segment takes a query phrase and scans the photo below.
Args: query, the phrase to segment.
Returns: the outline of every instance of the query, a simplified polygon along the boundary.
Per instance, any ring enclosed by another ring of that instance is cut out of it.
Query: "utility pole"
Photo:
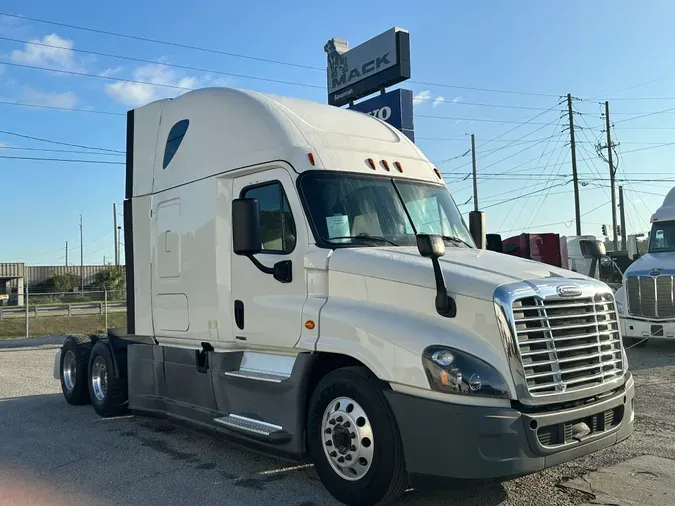
[[[617,243],[618,239],[617,234],[616,204],[615,185],[615,170],[613,164],[613,156],[610,126],[609,106],[609,102],[605,100],[605,113],[606,125],[607,141],[608,159],[610,174],[611,196],[612,217],[613,235],[613,246],[616,251],[618,248]],[[623,224],[622,226],[622,232],[623,230]]]
[[[81,267],[80,271],[81,275],[81,291],[83,295],[84,293],[84,278],[83,255],[83,229],[82,216],[80,213],[80,243],[81,263],[80,267]]]
[[[114,248],[115,252],[114,256],[115,260],[115,266],[119,266],[119,253],[118,240],[119,242],[117,227],[117,216],[116,203],[113,203],[113,207],[114,229],[113,228],[114,234]]]
[[[578,178],[576,158],[576,153],[572,102],[572,96],[568,92],[567,97],[569,121],[570,135],[570,141],[572,165],[573,182],[575,206],[576,235],[581,236],[580,206],[579,197]]]
[[[471,148],[472,158],[473,180],[473,191],[474,211],[479,211],[478,202],[477,176],[476,158],[475,145],[475,138],[474,134],[471,134]]]
[[[65,244],[65,265],[67,268],[68,264],[68,241],[66,241]]]
[[[474,134],[471,134],[472,170],[473,168],[473,190],[474,210],[469,213],[469,226],[472,237],[478,249],[486,249],[487,245],[486,240],[486,234],[485,213],[479,211],[478,202],[477,179],[476,154],[475,151],[475,139]]]
[[[118,225],[117,230],[117,251],[118,267],[121,263],[121,233],[122,227]]]
[[[625,221],[625,210],[623,194],[623,187],[619,185],[619,195],[620,217],[621,235],[622,249],[627,251],[627,238],[626,240],[627,235]]]

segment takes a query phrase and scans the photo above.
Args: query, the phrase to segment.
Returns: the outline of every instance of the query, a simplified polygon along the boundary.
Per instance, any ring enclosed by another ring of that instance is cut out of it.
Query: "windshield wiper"
[[[356,236],[347,236],[333,237],[328,240],[331,241],[341,239],[359,239],[369,241],[373,241],[382,242],[390,244],[394,246],[399,246],[399,245],[385,238],[380,236],[376,236],[365,234],[360,234]]]
[[[445,240],[447,240],[453,242],[457,244],[462,244],[470,248],[472,247],[470,244],[463,240],[457,237],[451,236],[447,236],[443,235],[445,236],[440,236]]]

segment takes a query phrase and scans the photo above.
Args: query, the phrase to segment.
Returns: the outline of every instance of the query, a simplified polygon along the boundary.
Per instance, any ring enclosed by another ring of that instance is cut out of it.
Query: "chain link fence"
[[[122,290],[103,290],[76,292],[36,292],[24,291],[24,293],[4,295],[0,294],[0,339],[55,336],[70,334],[88,334],[101,333],[112,327],[126,327],[127,308],[126,303],[126,293]]]

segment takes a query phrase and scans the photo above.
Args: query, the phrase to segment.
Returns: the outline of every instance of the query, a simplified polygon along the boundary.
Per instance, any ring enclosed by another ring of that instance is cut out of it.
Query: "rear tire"
[[[408,485],[401,440],[395,419],[377,379],[365,367],[346,367],[330,372],[320,381],[311,397],[308,415],[308,450],[317,472],[326,489],[338,500],[350,506],[369,506],[393,501],[405,491]]]
[[[128,398],[127,377],[120,374],[119,378],[115,378],[115,370],[110,348],[105,341],[98,341],[92,349],[88,366],[88,386],[90,399],[95,410],[102,417],[120,416],[128,411]]]
[[[90,400],[88,388],[88,368],[89,358],[93,345],[88,337],[67,336],[61,349],[60,364],[60,380],[63,394],[67,402],[72,405],[81,405],[88,404]]]

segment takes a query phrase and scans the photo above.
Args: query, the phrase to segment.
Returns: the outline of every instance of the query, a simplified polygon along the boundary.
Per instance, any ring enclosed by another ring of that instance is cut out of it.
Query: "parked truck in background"
[[[179,98],[154,102],[128,112],[126,186],[124,209],[129,328],[86,339],[68,337],[56,356],[55,373],[69,404],[91,403],[101,417],[127,412],[179,421],[279,457],[312,461],[323,484],[338,500],[355,506],[391,501],[409,487],[432,486],[446,479],[493,479],[528,474],[611,446],[632,434],[634,387],[622,343],[613,294],[607,285],[586,276],[528,260],[477,249],[439,172],[407,137],[385,123],[365,114],[301,100],[223,88],[190,91]]]
[[[492,239],[488,244],[496,244],[501,241],[501,252],[511,255],[529,259],[583,274],[587,276],[607,282],[611,281],[615,273],[611,263],[604,265],[599,260],[607,256],[604,244],[593,235],[573,236],[563,236],[553,233],[523,233],[503,240],[497,236]]]
[[[651,217],[651,228],[649,239],[648,253],[636,259],[624,273],[623,286],[616,294],[617,305],[624,337],[630,343],[645,346],[649,339],[675,339],[675,187],[665,197],[662,205]]]

